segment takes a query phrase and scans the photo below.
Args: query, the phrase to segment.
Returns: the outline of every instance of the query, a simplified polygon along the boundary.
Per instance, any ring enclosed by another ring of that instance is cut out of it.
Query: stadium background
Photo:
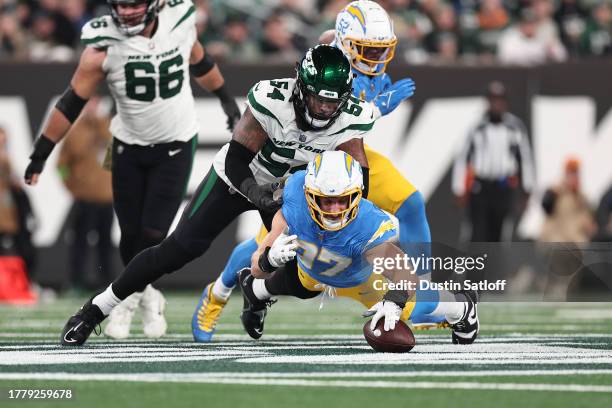
[[[493,31],[468,25],[478,19],[482,6],[472,1],[383,1],[395,22],[400,40],[397,56],[388,69],[392,78],[413,77],[418,85],[416,95],[392,114],[378,121],[367,142],[390,157],[396,165],[425,195],[433,240],[454,246],[458,244],[464,215],[454,204],[450,183],[450,171],[454,155],[485,108],[484,89],[489,80],[499,79],[508,86],[509,110],[525,121],[531,139],[537,171],[537,188],[516,231],[506,231],[506,237],[516,240],[531,241],[537,236],[543,216],[539,203],[543,190],[559,180],[564,160],[570,155],[581,158],[583,189],[593,208],[612,181],[612,169],[605,153],[612,150],[612,124],[609,73],[612,67],[607,46],[598,51],[572,45],[564,36],[566,16],[582,21],[584,30],[592,24],[596,1],[578,2],[582,8],[572,14],[559,1],[494,1],[506,15],[505,23]],[[2,50],[0,58],[0,122],[9,135],[9,150],[15,176],[19,177],[25,169],[33,138],[38,134],[43,118],[70,78],[79,49],[78,38],[56,29],[67,19],[75,27],[104,10],[97,1],[23,1],[2,0],[0,11]],[[241,2],[196,1],[201,39],[218,58],[232,94],[241,97],[259,79],[293,76],[293,62],[323,29],[334,27],[332,17],[347,1],[314,2],[274,1]],[[40,223],[33,240],[40,249],[38,267],[30,273],[43,285],[58,286],[67,275],[65,233],[72,201],[54,168],[55,152],[48,164],[40,186],[27,190]],[[557,24],[557,34],[567,50],[566,62],[532,66],[502,65],[495,61],[495,50],[469,44],[483,44],[480,39],[513,27],[529,9],[537,12],[544,3],[554,6],[542,15],[542,24]],[[187,266],[185,271],[163,278],[161,287],[192,287],[210,281],[220,270],[235,243],[250,236],[258,228],[257,215],[253,213],[238,220],[217,240],[208,254]],[[188,191],[192,192],[209,167],[215,151],[231,138],[218,102],[193,85],[201,127],[197,156]],[[235,58],[220,45],[232,43],[225,28],[236,22],[245,24],[256,51],[247,58]],[[454,56],[430,44],[431,38],[451,31],[460,46]],[[283,32],[291,36],[291,46],[284,49],[269,47],[270,37]],[[455,26],[449,31],[436,19],[444,12],[452,12]],[[38,22],[50,17],[56,27],[43,38]],[[402,21],[423,31],[419,41],[411,29],[403,29]],[[44,51],[40,58],[32,52],[39,45]],[[16,31],[23,34],[24,42],[14,41]],[[268,30],[272,20],[281,26]],[[12,29],[9,20],[18,24]]]

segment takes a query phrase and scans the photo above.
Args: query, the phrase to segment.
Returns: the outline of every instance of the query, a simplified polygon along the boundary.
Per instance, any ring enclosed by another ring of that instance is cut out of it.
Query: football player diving
[[[397,41],[390,18],[384,9],[375,2],[362,0],[350,3],[337,16],[335,29],[321,34],[320,43],[328,43],[342,50],[349,60],[354,76],[352,92],[354,97],[369,102],[373,106],[375,118],[391,113],[403,101],[412,96],[415,90],[414,80],[406,78],[393,83],[385,71],[388,64],[393,58]],[[378,206],[397,217],[401,226],[399,239],[403,243],[409,243],[415,253],[429,255],[431,238],[423,196],[395,167],[390,160],[366,145],[365,149],[368,165],[365,176],[369,181],[367,197]],[[237,272],[250,264],[251,255],[267,231],[262,229],[256,238],[246,240],[236,246],[220,276],[205,288],[192,317],[192,333],[196,342],[208,342],[212,340],[221,313],[237,281]],[[427,327],[444,326],[444,319],[430,315],[438,299],[436,291],[419,291],[419,298],[412,321],[415,326]],[[423,279],[428,278],[429,272],[425,269],[418,271]],[[287,160],[280,154],[276,159],[281,162]]]
[[[407,301],[414,291],[409,288],[386,290],[383,282],[388,281],[405,285],[411,282],[417,289],[419,278],[408,269],[395,265],[383,274],[374,273],[371,265],[378,259],[402,257],[404,253],[395,243],[400,233],[397,219],[362,197],[363,179],[361,167],[350,155],[339,151],[326,151],[309,163],[307,169],[295,173],[288,178],[283,190],[283,205],[274,216],[271,229],[252,256],[251,267],[243,269],[238,276],[244,300],[241,321],[248,334],[255,339],[262,337],[267,309],[273,296],[289,295],[303,299],[312,298],[329,289],[332,293],[353,298],[362,303],[369,310],[363,316],[373,316],[370,329],[374,330],[378,321],[384,318],[384,331],[393,330],[398,319],[407,320],[414,309],[407,307]],[[477,293],[472,291],[455,294],[443,290],[438,292],[440,300],[431,314],[446,319],[452,329],[452,343],[457,344],[472,344],[478,335]]]
[[[317,154],[327,150],[341,150],[350,154],[364,168],[368,167],[363,145],[363,136],[372,129],[374,118],[373,106],[351,96],[353,75],[349,61],[339,49],[324,44],[309,49],[296,68],[297,77],[258,82],[248,93],[247,108],[235,127],[231,142],[222,147],[214,159],[213,166],[200,184],[184,211],[175,230],[158,245],[144,250],[134,257],[115,281],[102,292],[92,297],[65,325],[60,340],[62,345],[73,346],[83,345],[94,329],[125,298],[166,274],[171,273],[206,252],[218,234],[243,212],[258,209],[265,227],[269,229],[273,218],[281,203],[274,195],[276,185],[287,175],[305,167]]]

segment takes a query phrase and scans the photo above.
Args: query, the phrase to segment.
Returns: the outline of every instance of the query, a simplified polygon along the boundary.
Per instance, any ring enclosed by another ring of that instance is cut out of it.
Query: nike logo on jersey
[[[177,154],[183,150],[181,149],[177,149],[175,150],[170,150],[168,151],[168,155],[171,157],[175,156]]]

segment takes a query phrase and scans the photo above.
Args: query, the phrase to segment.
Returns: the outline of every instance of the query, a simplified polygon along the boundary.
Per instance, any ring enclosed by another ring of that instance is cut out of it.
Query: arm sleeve
[[[239,189],[244,181],[249,178],[254,178],[254,177],[249,165],[255,156],[255,153],[251,151],[243,145],[233,139],[229,145],[229,146],[225,161],[225,171],[227,176],[234,187]]]

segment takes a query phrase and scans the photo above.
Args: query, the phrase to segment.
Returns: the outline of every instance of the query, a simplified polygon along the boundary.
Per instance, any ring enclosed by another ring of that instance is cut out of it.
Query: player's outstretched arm
[[[206,90],[215,94],[219,99],[223,109],[227,117],[227,123],[229,131],[233,131],[241,115],[239,108],[234,98],[229,95],[225,87],[225,81],[223,76],[217,65],[210,55],[205,50],[199,41],[195,41],[191,51],[190,60],[190,71],[199,85]]]
[[[374,330],[378,321],[382,318],[384,319],[384,331],[394,330],[396,323],[399,319],[407,301],[414,294],[414,290],[389,290],[384,296],[382,301],[376,304],[362,315],[365,317],[373,316],[370,325],[371,330]],[[405,254],[401,249],[391,242],[387,241],[370,249],[364,253],[365,258],[370,264],[374,264],[376,258],[403,259]],[[401,262],[394,262],[394,267],[384,271],[383,275],[392,282],[397,283],[401,281],[413,282],[413,288],[418,284],[418,278],[411,267],[406,268],[402,267]]]
[[[51,113],[49,119],[43,129],[42,133],[34,143],[34,149],[30,157],[30,161],[25,173],[25,183],[32,185],[36,185],[45,163],[55,146],[65,135],[79,115],[87,101],[95,92],[99,83],[105,78],[102,65],[107,53],[103,50],[87,47],[82,53],[79,63],[68,88],[60,98]]]
[[[273,213],[280,208],[282,201],[273,199],[273,195],[275,188],[273,184],[262,185],[258,185],[249,166],[254,157],[261,149],[268,138],[267,134],[248,107],[237,124],[226,155],[225,168],[226,174],[233,186],[249,199],[258,209]]]
[[[287,223],[280,209],[274,216],[270,232],[266,235],[259,245],[257,250],[253,254],[251,260],[251,274],[257,278],[267,278],[277,268],[296,256],[297,245],[296,241],[297,235],[287,236],[285,232],[287,228]]]

